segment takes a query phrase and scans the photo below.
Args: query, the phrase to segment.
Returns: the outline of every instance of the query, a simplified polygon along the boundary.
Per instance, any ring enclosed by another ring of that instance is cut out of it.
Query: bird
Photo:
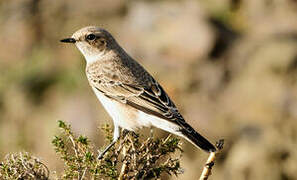
[[[98,159],[103,158],[104,154],[117,142],[120,136],[120,129],[131,131],[135,131],[144,127],[155,127],[184,138],[195,146],[209,153],[217,151],[216,147],[189,125],[182,116],[173,102],[162,87],[144,67],[135,60],[122,48],[111,34],[105,29],[95,26],[87,26],[76,31],[71,37],[59,40],[64,43],[74,43],[86,60],[86,75],[92,89],[101,103],[112,119],[114,126],[112,142],[98,155]]]

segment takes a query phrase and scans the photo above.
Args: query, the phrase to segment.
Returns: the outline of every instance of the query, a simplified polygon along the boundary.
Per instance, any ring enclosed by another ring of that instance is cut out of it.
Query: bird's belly
[[[97,97],[100,101],[103,106],[113,120],[115,126],[119,126],[125,129],[132,131],[142,127],[148,127],[152,125],[148,118],[141,118],[139,117],[140,111],[132,107],[118,101],[110,99],[94,88],[93,89]]]

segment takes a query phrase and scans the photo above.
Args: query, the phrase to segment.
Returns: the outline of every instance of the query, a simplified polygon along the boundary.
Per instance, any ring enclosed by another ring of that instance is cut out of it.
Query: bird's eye
[[[91,34],[87,35],[86,39],[88,40],[92,40],[96,39],[96,36],[94,34]]]

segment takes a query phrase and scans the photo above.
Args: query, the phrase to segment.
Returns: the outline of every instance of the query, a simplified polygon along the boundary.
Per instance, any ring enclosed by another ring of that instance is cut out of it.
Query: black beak
[[[76,43],[76,40],[73,38],[68,38],[60,40],[60,42],[67,43]]]

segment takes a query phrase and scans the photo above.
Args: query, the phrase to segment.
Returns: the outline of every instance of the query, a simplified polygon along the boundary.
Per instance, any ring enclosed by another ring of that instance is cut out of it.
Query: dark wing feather
[[[160,118],[168,120],[174,123],[179,123],[175,121],[184,121],[173,102],[170,99],[163,89],[157,82],[153,81],[151,87],[147,88],[142,87],[129,84],[126,84],[118,82],[114,82],[110,83],[106,82],[98,84],[95,86],[97,90],[103,93],[107,96],[113,99],[129,105],[133,107],[149,114],[152,114]]]

